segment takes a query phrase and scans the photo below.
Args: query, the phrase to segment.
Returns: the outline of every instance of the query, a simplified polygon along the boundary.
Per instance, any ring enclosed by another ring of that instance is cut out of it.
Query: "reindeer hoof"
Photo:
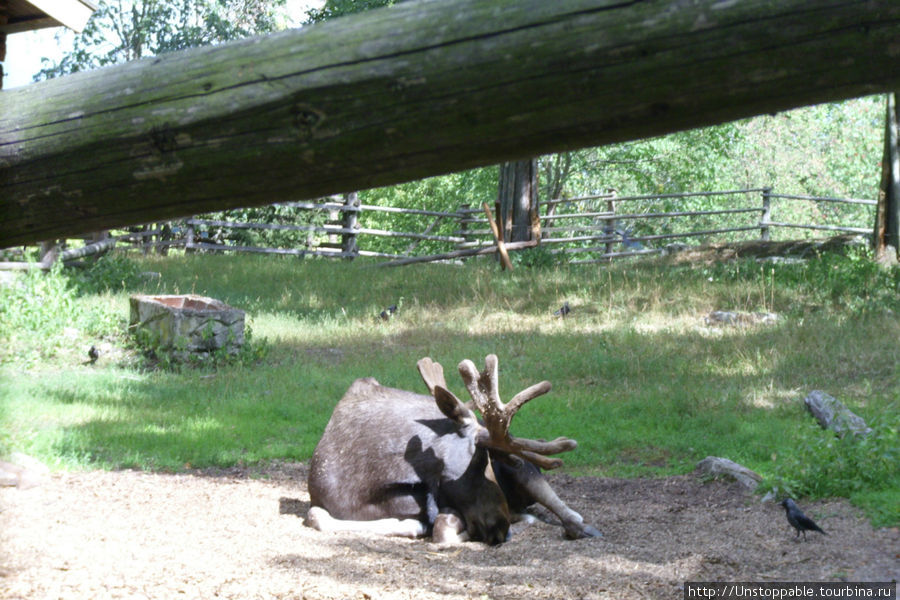
[[[589,525],[584,525],[578,529],[566,529],[565,533],[565,537],[570,540],[597,537],[602,537],[602,533],[595,528]]]
[[[326,525],[332,518],[326,509],[316,506],[312,506],[309,510],[306,518],[303,524],[320,531],[326,531]]]

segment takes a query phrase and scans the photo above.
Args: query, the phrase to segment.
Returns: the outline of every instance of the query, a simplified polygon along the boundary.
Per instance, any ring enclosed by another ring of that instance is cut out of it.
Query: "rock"
[[[16,273],[12,271],[0,271],[0,286],[12,287],[18,284],[20,279],[20,274]]]
[[[840,438],[849,433],[856,435],[866,436],[872,432],[863,419],[851,411],[839,401],[822,391],[814,390],[808,394],[804,401],[808,409],[817,420],[822,428],[833,430]]]
[[[676,243],[678,242],[668,244],[663,248],[662,255],[665,256],[682,252],[689,250],[692,248],[690,245],[683,243]]]
[[[806,258],[793,257],[771,256],[766,258],[757,259],[757,262],[775,264],[791,265],[804,264],[808,262]]]
[[[898,265],[898,253],[896,248],[891,245],[886,245],[876,251],[875,261],[879,264],[886,267],[892,267]]]
[[[44,464],[30,456],[20,453],[14,453],[6,460],[0,460],[0,486],[9,487],[18,487],[25,490],[42,484],[49,473],[49,469]]]
[[[0,460],[0,487],[13,487],[19,484],[19,476],[22,470],[21,467],[8,462]]]
[[[777,322],[779,318],[777,314],[765,312],[757,312],[753,313],[715,310],[708,314],[704,319],[707,326],[719,324],[738,326],[745,326],[759,324],[773,324]]]
[[[165,295],[155,296],[135,295],[131,297],[130,327],[141,341],[155,350],[174,350],[182,352],[206,352],[224,348],[234,353],[243,345],[245,313],[216,299],[195,295]]]
[[[760,475],[745,467],[726,458],[708,456],[697,464],[697,470],[702,474],[714,477],[725,476],[731,477],[743,486],[749,490],[754,490],[762,479]]]
[[[776,501],[778,496],[775,490],[770,490],[760,499],[760,503],[766,503]]]

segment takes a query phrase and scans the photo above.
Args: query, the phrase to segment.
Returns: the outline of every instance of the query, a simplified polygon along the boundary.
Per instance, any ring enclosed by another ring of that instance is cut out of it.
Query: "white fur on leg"
[[[425,525],[416,519],[399,519],[393,518],[365,521],[340,520],[333,518],[327,510],[321,507],[313,506],[308,513],[304,524],[324,532],[338,532],[342,531],[361,532],[368,532],[388,536],[394,536],[415,538],[423,535],[427,532]]]
[[[458,514],[451,512],[438,514],[434,521],[432,537],[432,542],[440,544],[454,544],[468,541],[469,536],[466,530],[464,521]]]
[[[512,537],[521,533],[532,524],[539,520],[537,517],[529,513],[518,513],[512,515],[512,523],[510,529],[510,534]]]

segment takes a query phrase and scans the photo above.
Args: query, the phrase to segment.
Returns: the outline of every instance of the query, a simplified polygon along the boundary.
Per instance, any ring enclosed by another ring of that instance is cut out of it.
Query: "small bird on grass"
[[[93,344],[88,351],[89,363],[94,364],[99,357],[99,352]]]
[[[817,531],[824,535],[828,534],[823,530],[800,510],[791,498],[786,498],[781,503],[785,510],[787,519],[791,526],[796,529],[797,538],[798,538],[803,531],[804,541],[806,536],[806,530]]]
[[[567,301],[557,310],[553,314],[557,317],[564,318],[572,311]]]
[[[380,318],[383,320],[389,320],[396,312],[398,308],[397,305],[391,305],[383,310],[380,314]]]

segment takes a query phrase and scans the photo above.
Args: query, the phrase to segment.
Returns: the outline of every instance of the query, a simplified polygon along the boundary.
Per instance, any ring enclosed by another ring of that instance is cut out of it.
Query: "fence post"
[[[192,222],[193,217],[186,222],[185,247],[185,253],[191,253],[195,251],[194,245],[195,243],[195,231],[193,221]]]
[[[358,255],[357,236],[356,232],[358,221],[358,213],[360,204],[357,191],[344,195],[344,205],[348,210],[344,210],[341,221],[343,229],[350,230],[350,233],[342,233],[342,240],[341,247],[342,252],[352,255],[344,257],[352,260]]]
[[[471,209],[471,204],[467,203],[463,203],[458,207],[459,230],[459,235],[465,240],[460,243],[464,246],[473,241],[470,227],[468,222],[471,218],[470,207]]]
[[[604,228],[604,235],[611,238],[605,245],[605,253],[610,255],[613,251],[615,242],[611,241],[614,236],[616,228],[616,221],[614,217],[605,219],[606,224]],[[614,188],[607,191],[612,195],[607,201],[607,212],[614,214],[616,209],[615,202],[617,192]]]
[[[461,242],[457,242],[458,248],[462,249],[467,248],[471,238],[468,220],[470,215],[467,211],[471,205],[467,203],[459,204],[457,211],[458,230],[457,228],[456,234],[464,240]]]
[[[760,219],[761,231],[761,235],[760,240],[765,242],[770,241],[770,236],[769,225],[771,213],[771,199],[772,187],[765,187],[762,191],[762,215]]]

